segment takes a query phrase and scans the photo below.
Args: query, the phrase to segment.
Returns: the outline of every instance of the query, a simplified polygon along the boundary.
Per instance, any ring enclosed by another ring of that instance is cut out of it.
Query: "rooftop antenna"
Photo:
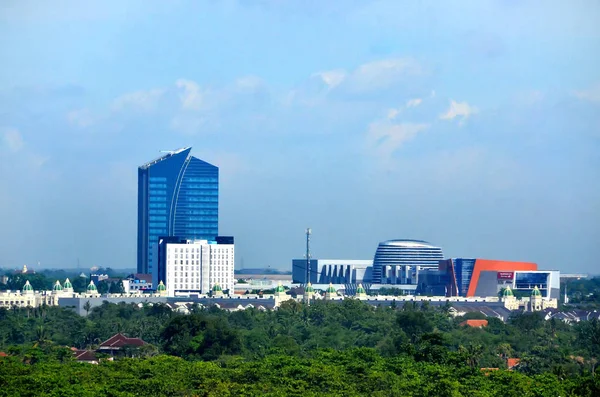
[[[311,229],[307,227],[306,232],[306,255],[305,253],[306,259],[306,274],[305,295],[306,293],[306,289],[310,282],[310,262],[311,258],[310,247],[310,241]],[[307,299],[307,305],[310,306],[310,299]]]
[[[306,255],[305,253],[306,261],[306,276],[307,274],[306,280],[307,285],[310,281],[310,261],[311,257],[310,248],[310,241],[311,229],[307,227],[306,232]]]

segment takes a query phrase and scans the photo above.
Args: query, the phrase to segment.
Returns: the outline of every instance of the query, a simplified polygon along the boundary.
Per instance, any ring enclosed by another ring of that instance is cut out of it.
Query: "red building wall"
[[[538,270],[537,264],[528,262],[520,262],[496,260],[476,259],[476,260],[468,290],[467,297],[474,297],[480,275],[481,271],[534,271]]]

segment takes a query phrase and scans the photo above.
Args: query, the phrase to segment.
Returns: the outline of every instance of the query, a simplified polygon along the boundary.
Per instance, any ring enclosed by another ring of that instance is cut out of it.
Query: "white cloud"
[[[9,150],[13,152],[17,152],[21,150],[24,146],[24,141],[21,134],[17,129],[13,128],[9,128],[4,131],[3,136],[4,143],[5,143]]]
[[[319,77],[330,89],[335,87],[339,85],[346,79],[347,75],[345,71],[340,69],[336,69],[338,70],[333,70],[315,73],[312,77]]]
[[[405,106],[397,109],[393,108],[388,110],[387,119],[391,120],[395,119],[404,109],[405,108],[407,109],[419,106],[422,102],[423,100],[420,98],[415,98],[407,101]]]
[[[259,89],[264,86],[264,82],[260,77],[249,75],[251,76],[245,76],[240,78],[236,80],[236,88],[246,91],[254,91]]]
[[[182,79],[176,80],[176,85],[180,90],[180,95],[179,95],[181,103],[183,109],[192,110],[197,110],[201,109],[205,102],[204,98],[206,94],[201,91],[201,87],[195,82],[190,80]]]
[[[407,102],[406,107],[408,108],[412,107],[416,107],[420,105],[422,103],[422,99],[418,98],[414,98],[416,99],[411,99],[408,101]]]
[[[431,125],[427,123],[393,123],[389,121],[378,121],[370,124],[367,134],[367,142],[369,149],[383,161],[388,161],[396,150],[400,148],[404,143],[411,140],[419,133],[428,129]]]
[[[582,100],[593,102],[600,103],[600,83],[599,83],[594,86],[586,90],[576,91],[572,94]]]
[[[400,112],[400,110],[398,109],[389,109],[387,117],[390,121],[391,120],[395,119]]]
[[[382,60],[366,63],[358,67],[350,76],[348,80],[348,85],[351,90],[356,91],[370,91],[387,88],[400,82],[408,76],[418,75],[423,73],[423,69],[418,62],[410,58],[392,59]]]
[[[88,127],[95,123],[95,119],[89,109],[83,108],[84,109],[79,109],[71,111],[67,114],[67,121],[72,125],[81,128]]]
[[[438,117],[443,120],[452,120],[457,117],[461,117],[460,123],[458,123],[462,125],[471,115],[478,113],[478,109],[470,105],[466,102],[458,102],[451,100],[449,110]]]
[[[162,97],[165,91],[161,89],[153,89],[144,91],[144,90],[128,93],[116,98],[113,102],[113,110],[119,111],[129,109],[146,112],[148,112],[156,109],[159,101]]]

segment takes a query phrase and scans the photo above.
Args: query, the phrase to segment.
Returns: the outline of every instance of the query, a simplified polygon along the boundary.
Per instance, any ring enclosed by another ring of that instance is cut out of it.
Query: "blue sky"
[[[4,0],[0,5],[0,211],[1,267],[16,267],[26,263],[57,267],[92,266],[135,267],[137,166],[159,155],[159,151],[192,145],[194,155],[221,167],[220,232],[236,236],[237,265],[290,269],[292,257],[302,257],[304,228],[313,227],[313,256],[323,258],[371,259],[379,241],[396,238],[419,238],[440,245],[447,256],[534,261],[542,268],[599,273],[600,245],[600,3],[593,1],[375,1],[259,0],[187,1],[183,0],[55,1]]]

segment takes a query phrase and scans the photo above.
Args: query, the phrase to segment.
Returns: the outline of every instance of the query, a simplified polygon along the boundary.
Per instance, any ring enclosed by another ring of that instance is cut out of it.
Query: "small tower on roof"
[[[542,296],[541,292],[537,286],[536,285],[532,291],[530,299],[530,310],[533,311],[539,311],[543,309],[542,300]]]
[[[325,292],[325,299],[331,299],[335,297],[337,297],[337,292],[335,288],[335,286],[334,288],[331,282]]]
[[[162,279],[157,287],[157,292],[162,296],[166,296],[167,294],[166,286],[164,284]]]
[[[211,293],[211,296],[216,297],[221,297],[223,296],[223,292],[222,289],[218,283],[215,283],[213,286]]]
[[[59,281],[57,280],[54,285],[52,289],[52,293],[55,295],[59,294],[63,292],[63,288]]]
[[[355,298],[366,298],[367,296],[366,291],[363,286],[362,284],[359,284],[356,290]]]
[[[313,287],[311,283],[310,282],[306,285],[304,293],[304,298],[307,302],[308,301],[311,299],[313,299],[314,293],[315,292]]]
[[[519,304],[516,298],[513,293],[512,289],[507,285],[502,294],[501,300],[504,304],[505,308],[509,310],[518,310],[519,306]]]
[[[30,295],[34,294],[34,292],[33,288],[30,283],[29,280],[27,280],[22,289],[22,293],[25,294]]]
[[[278,284],[276,288],[274,293],[275,305],[277,306],[282,302],[291,299],[291,296],[287,294],[284,287],[281,282],[278,282]]]
[[[276,297],[280,297],[287,296],[285,289],[281,282],[282,281],[279,281],[277,286],[274,291],[274,293]]]
[[[98,295],[99,294],[97,288],[94,283],[93,280],[91,280],[87,287],[86,292],[88,294],[94,295]]]
[[[71,282],[70,282],[69,278],[67,278],[63,286],[63,292],[68,293],[72,293],[73,291],[73,287]]]

